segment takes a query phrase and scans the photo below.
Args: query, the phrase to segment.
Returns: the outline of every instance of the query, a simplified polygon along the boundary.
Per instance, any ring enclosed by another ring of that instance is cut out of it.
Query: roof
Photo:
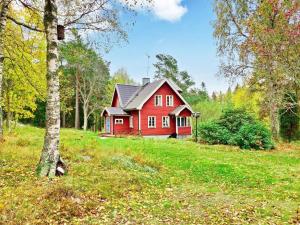
[[[126,111],[127,110],[140,110],[145,102],[165,83],[167,83],[174,91],[184,103],[185,105],[189,106],[188,104],[179,92],[181,92],[182,91],[175,82],[172,81],[168,79],[159,79],[161,80],[156,80],[143,86],[120,84],[116,84],[116,90],[119,97],[120,103],[120,107]]]
[[[138,109],[140,104],[144,101],[147,96],[151,95],[152,92],[158,88],[163,84],[163,80],[156,80],[156,81],[149,83],[144,86],[137,92],[136,91],[135,97],[134,95],[126,106],[125,109],[129,110],[130,109]]]
[[[187,105],[181,105],[179,106],[175,109],[175,110],[170,113],[170,115],[180,116],[178,115],[185,109],[187,109],[193,113],[192,109]]]
[[[130,99],[128,103],[125,107],[124,110],[132,110],[137,109],[137,110],[141,109],[144,103],[164,84],[167,83],[174,91],[178,96],[184,103],[185,105],[189,106],[188,104],[178,91],[181,91],[181,89],[173,82],[168,79],[161,79],[147,84],[137,91],[134,96]]]
[[[141,89],[141,86],[132,85],[118,84],[116,86],[117,93],[118,91],[118,95],[120,98],[120,104],[122,107],[126,106],[133,95],[140,89]]]
[[[101,114],[102,117],[106,111],[109,116],[113,115],[118,116],[126,116],[128,115],[122,108],[118,107],[108,107],[104,108],[104,109]]]
[[[173,87],[175,89],[179,92],[182,92],[182,90],[173,80],[169,79],[168,80]]]

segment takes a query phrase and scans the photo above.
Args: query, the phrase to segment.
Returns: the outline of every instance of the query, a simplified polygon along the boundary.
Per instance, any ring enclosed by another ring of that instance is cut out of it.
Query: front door
[[[106,129],[105,127],[106,133],[110,133],[110,117],[106,117],[106,123],[105,121]]]

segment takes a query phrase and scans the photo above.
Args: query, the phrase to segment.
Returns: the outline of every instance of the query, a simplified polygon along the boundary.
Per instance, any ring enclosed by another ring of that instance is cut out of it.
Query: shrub
[[[207,123],[200,125],[199,130],[200,138],[206,142],[210,144],[229,144],[229,140],[231,139],[231,135],[229,131],[224,127],[215,122],[211,122]]]
[[[228,110],[224,112],[224,113],[218,121],[206,123],[199,126],[200,139],[210,144],[214,144],[237,145],[243,149],[270,149],[274,147],[272,140],[270,131],[262,124],[258,122],[249,114],[242,109],[237,109],[233,110]]]
[[[244,109],[228,109],[223,113],[218,121],[218,124],[225,128],[232,133],[237,133],[243,125],[248,124],[254,123],[255,119]]]
[[[236,136],[235,135],[236,142],[239,147],[243,149],[255,149],[259,150],[260,149],[264,149],[268,150],[274,148],[274,144],[273,144],[271,136],[271,132],[263,125],[260,123],[255,122],[257,123],[243,125]]]

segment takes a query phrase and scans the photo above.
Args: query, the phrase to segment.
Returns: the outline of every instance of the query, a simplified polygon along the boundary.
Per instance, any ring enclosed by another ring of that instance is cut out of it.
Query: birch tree
[[[126,37],[126,33],[121,28],[118,11],[121,7],[114,0],[85,0],[81,1],[49,0],[45,0],[44,13],[44,24],[47,42],[47,88],[46,127],[46,131],[43,149],[37,171],[40,176],[45,176],[52,177],[58,174],[64,173],[64,170],[60,167],[64,167],[64,163],[61,159],[59,151],[60,118],[59,89],[58,62],[57,24],[59,20],[68,29],[75,29],[85,31],[90,31],[98,33],[115,33],[119,36]],[[124,6],[125,8],[129,4],[138,4],[138,1],[125,1]],[[58,13],[58,3],[60,11]],[[88,34],[90,32],[84,32]]]

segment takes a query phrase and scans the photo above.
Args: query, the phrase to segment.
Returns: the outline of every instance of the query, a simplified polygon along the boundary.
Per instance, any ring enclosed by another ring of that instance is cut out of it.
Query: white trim
[[[123,125],[124,124],[124,120],[119,118],[116,118],[114,121],[116,122],[113,122],[117,125]],[[120,122],[117,122],[118,121]]]
[[[174,105],[174,95],[166,95],[166,107],[173,107]],[[173,100],[169,102],[173,103],[169,105],[168,104],[168,97],[170,97],[170,100]]]
[[[193,112],[191,108],[188,107],[190,106],[184,105],[184,107],[177,113],[172,115],[178,116],[179,116],[179,115],[183,110],[187,109],[192,112],[190,113],[193,114]],[[174,112],[176,110],[175,108]],[[180,107],[180,106],[179,105],[179,107]]]
[[[154,98],[154,106],[157,107],[162,107],[163,105],[163,100],[162,95],[155,95]],[[160,104],[157,105],[156,102],[156,98],[159,97],[160,97]]]
[[[175,121],[176,129],[176,133],[178,136],[178,129],[177,120],[177,116],[175,116]]]
[[[115,129],[114,131],[115,127],[114,120],[114,116],[111,116],[111,121],[110,121],[112,129],[111,132],[114,136],[115,133]]]
[[[156,88],[147,96],[146,97],[142,102],[137,108],[138,109],[142,109],[142,108],[146,101],[148,101],[150,97],[154,95],[159,88],[165,83],[167,82],[168,84],[171,88],[177,95],[185,104],[185,105],[189,106],[192,113],[194,112],[192,111],[190,106],[181,95],[173,86],[167,79],[163,79],[161,82],[161,84]]]
[[[115,89],[111,100],[111,104],[110,104],[112,108],[113,100],[114,100],[114,96],[115,92],[117,92],[117,96],[120,104],[120,107],[123,107],[123,105],[121,101],[122,101],[120,97],[119,91],[117,87],[117,84],[115,84]]]
[[[180,123],[179,127],[182,128],[186,128],[191,127],[191,123],[190,118],[192,117],[186,117],[184,116],[178,117],[179,116],[175,117],[180,119]],[[186,126],[182,126],[182,119],[184,119],[185,125]],[[176,126],[177,124],[177,118],[176,120]]]
[[[162,116],[162,128],[170,128],[170,116]],[[164,118],[167,118],[168,120],[168,126],[164,126]]]
[[[133,116],[130,116],[129,119],[129,126],[130,128],[134,128],[133,120]]]
[[[156,128],[156,116],[148,116],[148,128],[151,129]],[[150,118],[154,118],[154,126],[149,126],[149,120]]]
[[[141,130],[141,112],[139,109],[138,114],[138,127],[139,131],[138,129],[139,133]]]

